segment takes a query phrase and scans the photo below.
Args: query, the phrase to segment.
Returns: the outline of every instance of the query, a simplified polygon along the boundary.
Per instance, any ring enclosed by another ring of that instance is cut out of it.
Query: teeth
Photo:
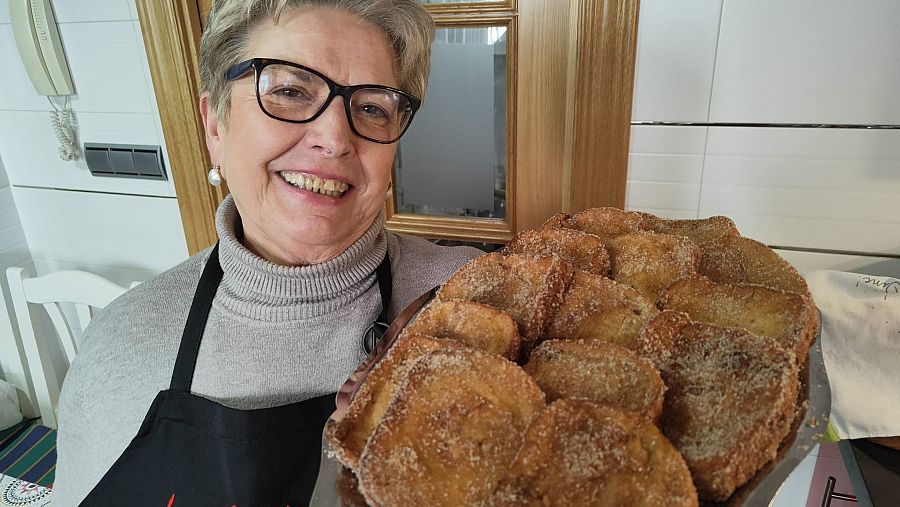
[[[280,172],[279,174],[288,182],[299,188],[324,195],[335,197],[340,196],[349,189],[349,185],[340,181],[323,179],[318,177],[302,173],[292,172]]]

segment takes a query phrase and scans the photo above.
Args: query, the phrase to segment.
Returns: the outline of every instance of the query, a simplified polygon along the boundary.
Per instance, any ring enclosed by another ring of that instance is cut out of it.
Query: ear
[[[224,133],[224,127],[220,123],[215,110],[210,101],[209,94],[207,91],[200,96],[200,109],[203,122],[205,129],[205,138],[211,161],[215,165],[220,166],[220,171],[224,176],[224,168],[221,167],[223,158],[223,140],[221,134]]]

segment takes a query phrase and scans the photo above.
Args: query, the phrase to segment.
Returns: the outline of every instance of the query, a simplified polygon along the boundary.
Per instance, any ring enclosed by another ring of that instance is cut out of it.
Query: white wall
[[[736,127],[721,124],[765,124],[900,125],[900,30],[900,1],[872,0],[848,3],[838,0],[645,0],[641,2],[631,148],[626,206],[680,219],[723,214],[732,217],[744,234],[770,244],[802,271],[829,268],[898,276],[900,270],[900,130],[830,128]],[[675,122],[681,126],[664,126],[659,122]]]
[[[12,309],[5,272],[8,267],[32,267],[25,237],[13,199],[11,190],[4,166],[0,160],[0,303],[0,338],[0,377],[16,385],[25,385],[25,372],[21,362],[16,340],[14,335],[15,321],[12,317]]]
[[[16,50],[9,17],[9,0],[0,0],[0,125],[0,281],[4,296],[8,297],[5,267],[18,264],[41,274],[61,269],[81,269],[95,272],[125,286],[136,280],[145,280],[187,258],[187,251],[167,155],[163,154],[169,181],[92,177],[83,159],[66,163],[58,157],[57,140],[51,127],[48,100],[35,93]],[[54,8],[77,94],[70,99],[77,118],[79,146],[86,142],[165,146],[136,11],[132,0],[53,0]],[[15,373],[17,355],[7,316],[12,310],[0,307],[0,363],[5,371]],[[66,369],[60,354],[54,359],[59,375]],[[35,319],[36,329],[48,329],[46,317]]]
[[[169,181],[92,177],[83,160],[64,162],[57,156],[57,141],[50,125],[48,100],[35,94],[16,52],[8,15],[8,0],[0,0],[0,62],[5,70],[0,75],[0,155],[7,170],[12,193],[37,272],[65,268],[87,269],[111,278],[121,284],[146,279],[188,257],[167,156],[165,160]],[[54,8],[77,94],[71,101],[77,117],[79,145],[88,142],[158,145],[165,146],[137,16],[132,0],[54,0]]]

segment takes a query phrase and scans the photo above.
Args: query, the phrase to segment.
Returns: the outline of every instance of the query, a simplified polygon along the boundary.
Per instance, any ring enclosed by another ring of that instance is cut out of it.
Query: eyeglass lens
[[[328,84],[319,76],[305,70],[281,64],[271,64],[264,67],[259,77],[258,93],[262,107],[269,114],[277,118],[290,121],[305,121],[315,116],[328,99],[330,91]],[[410,101],[403,95],[389,90],[377,88],[359,88],[352,93],[348,107],[352,124],[358,134],[378,141],[389,142],[396,140],[403,132],[411,118]]]

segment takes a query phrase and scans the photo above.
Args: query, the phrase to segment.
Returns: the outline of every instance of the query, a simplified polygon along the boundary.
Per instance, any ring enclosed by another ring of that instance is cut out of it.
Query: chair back
[[[61,271],[33,278],[24,268],[10,266],[7,270],[10,294],[26,359],[28,372],[32,381],[34,392],[29,394],[45,425],[53,428],[57,427],[56,414],[61,382],[57,377],[53,362],[51,343],[57,339],[70,365],[78,351],[72,327],[60,304],[68,303],[74,305],[76,318],[82,330],[86,328],[92,317],[92,309],[104,307],[128,289],[95,274],[82,271]],[[33,324],[30,304],[42,305],[54,327],[57,336],[44,336],[36,332]]]

